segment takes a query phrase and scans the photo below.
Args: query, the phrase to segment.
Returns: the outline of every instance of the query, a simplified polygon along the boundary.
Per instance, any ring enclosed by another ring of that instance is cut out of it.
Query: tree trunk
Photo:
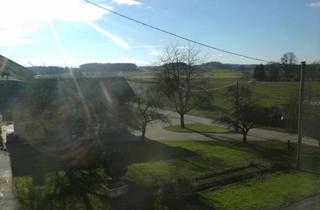
[[[184,114],[180,114],[180,126],[181,128],[185,128],[184,118]]]
[[[89,199],[87,194],[83,193],[85,194],[82,194],[82,198],[87,210],[93,210],[93,207]]]
[[[145,136],[147,124],[145,122],[142,126],[142,131],[141,140],[144,141],[145,141]]]
[[[247,132],[243,132],[243,143],[247,143]]]

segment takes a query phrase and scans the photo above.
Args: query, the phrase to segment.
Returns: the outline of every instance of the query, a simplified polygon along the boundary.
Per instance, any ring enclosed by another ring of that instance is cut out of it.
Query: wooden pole
[[[299,101],[299,105],[298,120],[298,139],[297,150],[296,165],[297,169],[300,169],[301,155],[302,134],[303,111],[303,107],[304,91],[304,85],[305,67],[306,62],[301,62],[300,81]]]

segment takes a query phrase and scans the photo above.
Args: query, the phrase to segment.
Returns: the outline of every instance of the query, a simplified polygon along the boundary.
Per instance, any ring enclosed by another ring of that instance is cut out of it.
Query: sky
[[[84,63],[95,62],[103,63],[130,62],[140,65],[157,65],[161,51],[166,45],[175,44],[182,47],[189,46],[188,42],[140,25],[89,4],[81,0],[0,0],[1,9],[0,16],[0,54],[25,66],[50,65],[75,67]],[[305,61],[309,63],[320,60],[320,0],[193,0],[91,0],[94,2],[109,9],[166,30],[215,47],[246,55],[277,62],[285,52],[294,52],[300,61]],[[226,63],[250,64],[259,62],[239,57],[199,46],[202,62],[215,61]]]

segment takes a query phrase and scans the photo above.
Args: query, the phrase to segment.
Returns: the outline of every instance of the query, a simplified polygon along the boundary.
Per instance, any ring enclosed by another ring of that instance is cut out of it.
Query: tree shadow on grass
[[[28,193],[20,198],[21,206],[25,209],[44,210],[48,209],[52,210],[69,209],[89,210],[98,209],[123,210],[158,210],[162,209],[177,210],[189,210],[194,209],[211,210],[215,209],[208,201],[199,194],[195,193],[189,196],[158,203],[153,191],[142,186],[129,181],[125,181],[129,185],[129,190],[127,194],[115,199],[109,199],[104,192],[94,187],[100,181],[87,177],[79,177],[76,171],[77,176],[68,177],[56,176],[51,177],[51,180],[44,185],[39,186],[29,185],[28,188]],[[25,192],[26,188],[21,190]]]
[[[41,145],[29,144],[18,144],[10,145],[9,148],[13,174],[15,176],[33,176],[35,180],[39,180],[40,183],[43,182],[44,176],[48,173],[63,170],[68,166],[83,169],[92,169],[101,167],[100,162],[100,153],[102,152],[107,153],[117,151],[125,155],[129,164],[148,162],[172,159],[182,159],[197,155],[189,150],[179,147],[175,147],[155,141],[147,140],[143,142],[138,137],[134,138],[129,141],[119,142],[111,144],[98,144],[95,142],[83,143],[58,151],[53,151],[41,150]]]
[[[229,143],[232,144],[238,140],[235,139],[230,137],[222,136],[218,136],[214,134],[218,134],[217,133],[211,132],[200,132],[196,130],[190,128],[186,128],[184,129],[189,130],[193,132],[208,138],[209,139],[216,141]],[[230,132],[228,133],[232,133],[234,132]]]
[[[249,141],[248,143],[244,144],[240,142],[232,142],[231,144],[228,142],[221,142],[217,143],[217,144],[226,146],[232,148],[248,152],[253,152],[258,156],[269,161],[273,164],[286,164],[294,168],[296,161],[297,147],[297,143],[290,143],[288,147],[288,143],[282,142],[275,140],[269,140],[267,141]],[[320,174],[320,151],[319,147],[312,146],[303,144],[301,151],[301,169],[307,171]],[[211,143],[215,144],[214,142]]]
[[[130,163],[137,163],[157,161],[164,160],[180,158],[185,158],[190,157],[196,155],[196,154],[191,151],[188,150],[180,147],[175,147],[156,141],[151,140],[147,140],[143,142],[142,141],[130,142],[124,145],[115,145],[115,147],[111,148],[119,151],[123,153],[128,155],[129,164]]]
[[[231,149],[241,151],[248,153],[250,153],[257,157],[258,158],[252,158],[252,160],[249,159],[248,161],[254,163],[259,159],[263,160],[270,161],[270,163],[275,162],[288,162],[289,158],[287,153],[285,149],[285,145],[279,144],[281,142],[277,141],[251,141],[245,144],[241,142],[237,141],[201,141],[197,142],[200,144],[211,145],[222,146]]]

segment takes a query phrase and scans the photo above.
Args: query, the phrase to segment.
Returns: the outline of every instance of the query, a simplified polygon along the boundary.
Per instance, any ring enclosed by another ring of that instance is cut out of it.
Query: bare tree
[[[247,137],[248,132],[255,126],[258,118],[257,109],[257,101],[254,99],[252,90],[247,86],[240,86],[231,86],[227,91],[227,95],[231,103],[232,110],[230,116],[226,118],[226,121],[232,124],[236,131],[240,131],[243,136],[243,142],[246,143]]]
[[[160,57],[161,66],[157,74],[158,86],[159,90],[165,95],[174,106],[175,110],[180,116],[180,123],[181,129],[185,127],[184,119],[184,115],[207,100],[210,100],[210,95],[208,91],[208,87],[206,79],[205,80],[201,73],[201,70],[196,68],[196,65],[199,61],[199,50],[192,46],[184,47],[180,47],[176,45],[167,45],[164,49]]]
[[[141,137],[142,141],[144,141],[147,127],[147,125],[153,121],[159,120],[163,122],[167,122],[169,120],[168,119],[165,115],[161,113],[161,109],[163,106],[158,95],[159,94],[152,94],[149,92],[145,93],[141,91],[137,94],[136,114],[137,113],[141,130]]]
[[[293,65],[294,65],[298,63],[298,59],[294,53],[292,52],[288,52],[284,54],[281,59],[281,62],[283,66],[285,76],[287,81],[291,79],[293,75],[292,76],[293,70],[292,71]]]

